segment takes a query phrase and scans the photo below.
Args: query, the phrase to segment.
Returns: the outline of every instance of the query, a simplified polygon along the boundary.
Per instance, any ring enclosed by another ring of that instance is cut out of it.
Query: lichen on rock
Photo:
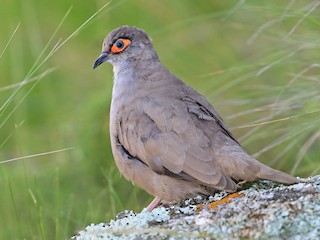
[[[264,180],[252,184],[227,201],[220,200],[229,194],[222,192],[206,198],[200,196],[182,201],[180,204],[166,208],[162,207],[155,209],[151,212],[144,210],[140,213],[134,213],[128,210],[118,215],[118,219],[112,220],[108,223],[92,224],[71,239],[78,240],[101,239],[231,239],[241,239],[246,238],[253,239],[320,239],[320,175],[306,179],[301,183],[287,186]],[[212,204],[213,201],[218,201],[222,204]]]

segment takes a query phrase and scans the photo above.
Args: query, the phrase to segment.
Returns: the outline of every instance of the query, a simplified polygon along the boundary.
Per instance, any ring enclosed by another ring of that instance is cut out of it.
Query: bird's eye
[[[121,38],[119,39],[112,45],[111,50],[112,53],[119,53],[126,49],[131,43],[132,42],[128,39],[123,39]]]
[[[120,49],[124,46],[124,42],[121,40],[120,40],[116,42],[116,47]]]

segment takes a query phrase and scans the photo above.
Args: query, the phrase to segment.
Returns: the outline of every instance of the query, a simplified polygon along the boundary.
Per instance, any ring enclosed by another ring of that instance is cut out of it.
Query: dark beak
[[[106,52],[102,52],[102,53],[95,62],[93,66],[93,70],[94,69],[100,65],[104,62],[107,61],[108,55],[108,53]]]

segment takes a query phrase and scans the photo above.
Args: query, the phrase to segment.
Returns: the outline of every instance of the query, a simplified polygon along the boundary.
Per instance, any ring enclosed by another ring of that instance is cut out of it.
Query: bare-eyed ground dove
[[[123,176],[156,197],[146,208],[150,211],[161,203],[175,202],[199,194],[207,195],[219,190],[233,192],[237,190],[237,181],[251,181],[259,179],[267,179],[282,183],[291,184],[300,181],[292,176],[264,165],[248,155],[228,129],[222,119],[205,97],[184,83],[169,71],[160,61],[153,47],[150,39],[142,29],[128,26],[122,26],[112,31],[103,42],[102,53],[94,64],[94,69],[104,62],[109,62],[113,65],[114,81],[110,114],[110,133],[112,149],[116,164]]]

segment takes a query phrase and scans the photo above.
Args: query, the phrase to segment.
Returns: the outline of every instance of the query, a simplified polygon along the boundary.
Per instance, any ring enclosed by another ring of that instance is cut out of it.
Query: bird
[[[181,80],[168,70],[162,63],[153,47],[151,39],[144,30],[137,27],[124,25],[115,29],[108,34],[102,45],[102,52],[93,65],[94,69],[103,63],[108,62],[113,65],[114,79],[110,111],[110,135],[112,152],[117,166],[120,172],[125,178],[154,196],[153,201],[146,208],[149,212],[161,205],[176,203],[184,199],[198,195],[211,195],[218,191],[235,192],[238,187],[238,183],[265,179],[286,184],[291,184],[299,182],[298,178],[266,166],[248,154],[229,130],[222,118],[206,98]]]

